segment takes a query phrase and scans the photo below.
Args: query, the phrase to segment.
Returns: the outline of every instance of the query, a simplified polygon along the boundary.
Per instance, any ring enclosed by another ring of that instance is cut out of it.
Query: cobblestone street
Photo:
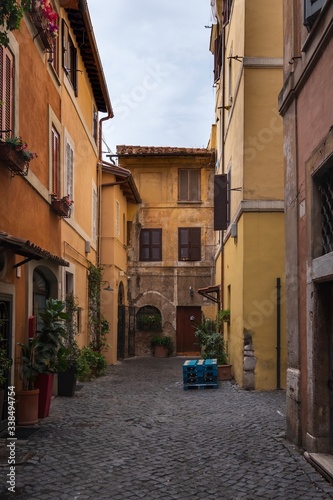
[[[16,469],[16,493],[13,498],[32,500],[135,499],[218,499],[234,500],[239,499],[320,499],[333,498],[333,488],[306,462],[301,453],[285,441],[285,391],[264,393],[242,391],[233,382],[219,382],[219,389],[189,390],[184,392],[182,384],[182,365],[185,358],[133,358],[111,367],[107,376],[86,384],[73,398],[56,398],[52,400],[50,416],[40,422],[41,429],[28,440],[16,442],[16,451],[21,454],[30,453]],[[1,499],[10,498],[6,486],[8,467],[2,465],[0,469]]]

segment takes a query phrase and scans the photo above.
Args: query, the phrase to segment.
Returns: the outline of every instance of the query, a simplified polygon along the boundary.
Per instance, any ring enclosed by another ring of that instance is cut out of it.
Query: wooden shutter
[[[227,178],[227,174],[222,174],[218,175],[215,175],[214,180],[214,230],[224,230],[228,228],[227,205],[228,193],[227,189],[228,185]]]
[[[14,74],[14,59],[12,53],[6,48],[0,45],[0,101],[3,103],[0,107],[0,130],[1,138],[4,139],[13,135],[13,107],[14,85],[13,72]]]
[[[178,259],[181,261],[196,261],[201,260],[201,228],[178,228]]]
[[[64,195],[70,194],[69,195],[71,200],[73,200],[74,196],[74,184],[73,186],[74,180],[74,154],[73,150],[70,145],[67,141],[66,146],[66,187]]]
[[[52,193],[59,198],[61,197],[60,186],[60,136],[56,129],[52,126],[52,153],[51,151],[52,159]]]
[[[214,44],[214,82],[216,82],[220,77],[221,70],[222,64],[222,35],[220,35],[215,39]]]
[[[140,261],[162,261],[162,229],[142,229],[140,233]]]
[[[190,260],[193,261],[200,261],[201,259],[201,228],[190,228]]]
[[[179,182],[178,197],[179,201],[200,201],[200,169],[179,169]]]

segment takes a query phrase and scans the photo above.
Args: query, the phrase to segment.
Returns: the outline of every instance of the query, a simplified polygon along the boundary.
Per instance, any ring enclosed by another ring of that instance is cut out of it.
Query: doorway
[[[195,306],[179,306],[177,309],[177,325],[176,330],[177,354],[182,355],[200,355],[200,348],[198,347],[195,335],[195,326],[201,323],[202,315],[201,307]]]

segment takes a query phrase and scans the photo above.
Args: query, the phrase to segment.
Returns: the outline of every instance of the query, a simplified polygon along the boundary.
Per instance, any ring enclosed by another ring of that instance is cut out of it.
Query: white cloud
[[[209,51],[209,43],[210,31],[203,26],[210,24],[210,5],[208,0],[191,0],[191,4],[182,0],[171,0],[162,3],[155,0],[112,0],[89,1],[89,9],[109,91],[115,117],[103,126],[105,140],[114,152],[117,144],[155,146],[206,147],[209,138],[214,106],[213,79],[213,58]]]

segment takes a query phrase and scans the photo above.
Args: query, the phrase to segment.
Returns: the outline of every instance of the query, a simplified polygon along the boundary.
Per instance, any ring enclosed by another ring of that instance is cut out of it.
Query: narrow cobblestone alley
[[[333,498],[333,488],[306,462],[301,453],[285,441],[285,391],[261,392],[248,392],[241,390],[233,382],[220,382],[219,389],[189,390],[184,392],[182,384],[182,365],[185,358],[134,358],[110,367],[107,376],[85,384],[74,398],[53,398],[50,416],[40,422],[41,429],[28,440],[16,442],[16,453],[23,458],[23,463],[16,466],[16,493],[13,498],[30,500],[137,499],[219,499],[233,500],[242,499],[316,499]],[[8,468],[3,463],[0,469],[2,491],[0,499],[10,498],[6,486]],[[2,439],[2,448],[7,443]]]

